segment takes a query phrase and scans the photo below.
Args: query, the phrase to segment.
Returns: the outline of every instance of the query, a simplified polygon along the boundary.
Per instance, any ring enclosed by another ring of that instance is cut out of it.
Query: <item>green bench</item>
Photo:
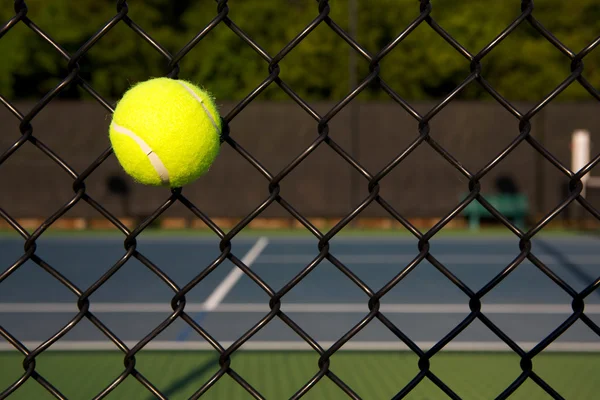
[[[524,229],[525,225],[525,219],[529,212],[529,204],[527,196],[523,194],[489,194],[483,196],[493,207],[510,220],[520,229]],[[481,219],[487,217],[493,217],[490,212],[483,207],[477,200],[473,200],[463,211],[463,215],[468,219],[470,229],[475,230],[479,229]],[[468,195],[466,194],[461,198],[463,199]]]

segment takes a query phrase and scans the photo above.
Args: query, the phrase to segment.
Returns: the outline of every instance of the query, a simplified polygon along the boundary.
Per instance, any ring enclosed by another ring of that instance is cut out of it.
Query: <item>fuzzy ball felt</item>
[[[221,120],[214,100],[210,94],[188,81],[165,78],[154,78],[132,86],[117,103],[109,129],[109,137],[114,152],[119,162],[127,174],[141,184],[156,186],[181,187],[192,182],[207,172],[219,153],[220,147]]]

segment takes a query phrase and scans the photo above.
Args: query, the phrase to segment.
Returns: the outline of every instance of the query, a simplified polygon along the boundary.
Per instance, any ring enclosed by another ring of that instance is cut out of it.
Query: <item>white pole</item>
[[[589,131],[580,129],[581,130],[575,130],[572,135],[571,146],[572,155],[571,166],[572,173],[576,173],[590,162],[590,135]],[[589,172],[581,178],[583,185],[583,190],[581,194],[585,198],[586,187],[590,176]]]
[[[359,138],[360,110],[357,97],[349,103],[350,117],[351,153],[356,160],[360,160],[359,147]],[[358,0],[349,0],[348,5],[348,27],[351,38],[358,42],[357,32],[358,30]],[[352,92],[358,84],[357,62],[357,55],[355,50],[349,46],[349,83],[348,93]],[[360,183],[358,174],[351,174],[351,198],[355,201],[360,201]]]

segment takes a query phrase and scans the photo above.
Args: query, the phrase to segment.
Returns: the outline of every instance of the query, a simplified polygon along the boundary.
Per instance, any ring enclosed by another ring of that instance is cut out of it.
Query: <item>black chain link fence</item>
[[[236,372],[231,363],[231,355],[274,318],[280,318],[320,355],[317,372],[292,398],[304,396],[321,378],[328,377],[351,398],[359,399],[358,395],[329,368],[332,355],[374,319],[378,319],[419,357],[418,365],[420,372],[404,387],[398,387],[396,398],[403,398],[426,377],[453,399],[461,398],[430,370],[430,359],[477,318],[520,357],[522,373],[497,398],[507,398],[529,378],[555,399],[562,398],[553,388],[532,370],[533,359],[579,319],[600,336],[600,328],[584,312],[586,297],[600,286],[600,278],[578,293],[538,259],[531,251],[531,239],[571,203],[577,202],[599,221],[600,215],[580,194],[583,187],[581,178],[600,161],[600,155],[579,171],[571,171],[532,137],[530,120],[571,84],[580,83],[595,99],[600,100],[599,92],[581,75],[584,70],[583,60],[600,42],[600,36],[577,54],[565,46],[535,19],[533,0],[521,0],[521,14],[503,31],[477,54],[472,54],[446,32],[432,17],[432,3],[427,0],[419,0],[420,15],[377,54],[370,54],[329,17],[330,8],[336,6],[325,0],[315,2],[315,19],[276,55],[269,55],[228,17],[230,5],[227,0],[218,0],[214,19],[175,55],[171,55],[128,16],[129,6],[125,0],[116,1],[116,14],[74,54],[69,54],[28,17],[28,8],[25,0],[15,0],[14,16],[0,28],[0,39],[17,24],[24,24],[51,46],[68,61],[68,74],[25,115],[0,94],[0,100],[20,121],[21,137],[0,155],[0,166],[23,145],[34,145],[73,178],[73,197],[32,233],[27,232],[13,217],[0,208],[0,215],[24,238],[24,255],[0,275],[0,283],[29,260],[37,264],[77,296],[79,313],[56,334],[34,349],[27,348],[7,330],[0,326],[0,335],[24,355],[22,376],[0,394],[0,398],[6,398],[29,379],[34,379],[55,397],[61,399],[66,398],[36,370],[36,358],[85,318],[91,322],[123,352],[125,368],[120,375],[95,398],[103,398],[131,375],[158,398],[167,398],[136,369],[136,354],[178,318],[185,321],[220,353],[220,369],[190,398],[198,398],[227,373],[253,397],[259,399],[264,397]],[[226,234],[185,196],[185,190],[175,188],[160,207],[132,231],[86,193],[86,179],[113,153],[109,147],[83,171],[77,172],[34,135],[33,121],[38,113],[56,96],[71,85],[78,85],[95,98],[106,110],[113,112],[113,105],[100,96],[79,74],[79,61],[93,45],[117,24],[125,24],[163,55],[168,63],[168,77],[178,78],[180,60],[216,26],[223,23],[264,59],[267,75],[263,82],[224,117],[223,145],[230,146],[265,178],[265,200]],[[482,298],[527,259],[572,297],[572,314],[556,329],[529,351],[525,351],[481,312]],[[421,24],[427,24],[464,57],[470,61],[470,70],[463,82],[425,115],[421,115],[380,77],[380,61]],[[370,66],[368,74],[357,87],[324,115],[319,114],[280,79],[280,61],[320,24],[325,24],[351,46]],[[62,275],[36,253],[36,242],[47,229],[77,203],[82,201],[88,203],[123,233],[125,252],[121,259],[89,288],[79,288]],[[570,60],[571,72],[564,81],[530,110],[520,111],[498,93],[480,73],[482,59],[521,24],[529,24]],[[519,239],[520,254],[478,292],[473,291],[447,269],[430,251],[429,240],[473,201],[478,201],[499,221]],[[382,297],[424,260],[428,260],[469,298],[470,314],[440,341],[427,351],[422,350],[379,310]],[[570,179],[568,196],[526,232],[522,231],[489,204],[480,193],[480,180],[504,158],[524,141]],[[472,84],[478,84],[519,121],[519,130],[510,144],[478,171],[469,171],[430,136],[429,122],[466,87]],[[328,135],[328,123],[354,98],[369,85],[377,85],[416,120],[415,139],[380,171],[368,172]],[[380,181],[403,161],[417,146],[429,146],[447,160],[449,168],[454,168],[468,179],[469,195],[427,232],[421,232],[379,195]],[[281,171],[271,172],[235,141],[235,132],[229,132],[228,124],[267,87],[276,84],[316,121],[317,134],[314,141]],[[370,313],[329,348],[323,348],[281,310],[282,298],[323,260],[329,260],[368,296]],[[131,349],[90,312],[89,297],[131,258],[136,258],[173,290],[172,314]],[[373,202],[377,202],[418,240],[418,255],[383,287],[375,289],[368,286],[329,251],[329,241]],[[364,177],[366,198],[328,232],[322,233],[284,199],[286,193],[280,193],[280,182],[319,146],[328,146]],[[279,289],[272,288],[244,264],[232,251],[232,239],[274,202],[278,203],[315,236],[318,254],[295,278]],[[269,295],[271,311],[229,347],[225,348],[186,312],[186,294],[226,259],[230,260]],[[211,228],[220,239],[221,255],[184,287],[180,287],[164,272],[136,249],[136,237],[175,202],[180,202]]]

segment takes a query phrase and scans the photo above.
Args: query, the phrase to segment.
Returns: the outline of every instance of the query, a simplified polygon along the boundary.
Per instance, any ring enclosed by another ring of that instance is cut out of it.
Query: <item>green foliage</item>
[[[269,66],[260,51],[273,58],[318,16],[318,3],[314,0],[229,0],[229,18],[263,49],[256,52],[223,23],[203,38],[180,62],[180,77],[193,80],[211,90],[220,100],[243,99],[269,76]],[[438,98],[448,93],[469,75],[469,61],[433,30],[427,23],[423,23],[381,60],[381,77],[403,97],[414,100]],[[549,93],[569,75],[570,60],[525,22],[482,60],[482,75],[502,94],[513,100],[538,100]],[[167,59],[121,21],[92,47],[79,62],[81,76],[102,95],[116,100],[134,82],[170,72]],[[349,62],[350,46],[323,22],[318,26],[279,63],[281,79],[303,97],[310,100],[339,99],[349,92]],[[67,74],[68,61],[24,24],[20,23],[0,39],[0,94],[10,99],[38,98],[58,84]],[[146,0],[128,2],[128,16],[173,57],[218,14],[215,0],[190,1]],[[27,0],[28,17],[71,55],[117,14],[116,1],[112,0]],[[458,2],[432,0],[432,18],[473,55],[478,53],[520,15],[520,1],[466,0]],[[595,0],[578,0],[577,4],[560,0],[535,1],[534,16],[575,54],[596,39],[600,21],[600,7]],[[358,0],[358,41],[373,57],[419,16],[419,2],[415,0]],[[329,16],[342,28],[348,31],[348,0],[331,0]],[[600,52],[592,51],[585,59],[585,77],[596,86],[600,86]],[[559,100],[587,99],[590,95],[576,83]],[[287,95],[273,82],[259,98],[264,99],[288,99]],[[472,84],[460,96],[464,99],[490,98],[477,84]],[[375,85],[362,94],[360,99],[380,100],[389,98]],[[0,5],[0,21],[8,21],[14,14],[13,5],[7,1]],[[369,62],[357,54],[359,81],[369,74]],[[64,98],[87,98],[83,90],[74,86],[60,96]]]

